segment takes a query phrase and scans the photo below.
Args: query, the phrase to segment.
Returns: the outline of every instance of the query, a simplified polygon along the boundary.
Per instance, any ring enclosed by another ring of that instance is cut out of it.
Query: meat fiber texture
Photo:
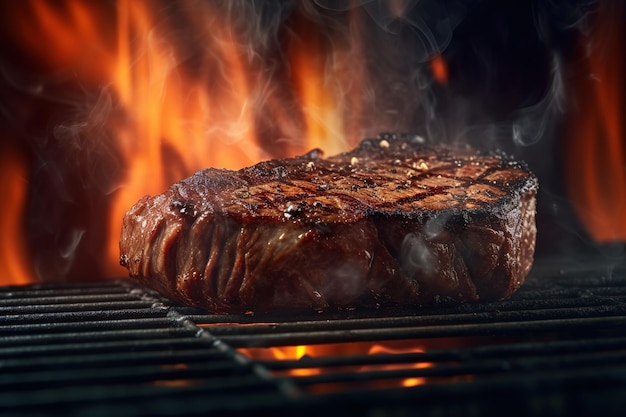
[[[205,169],[177,183],[156,197],[145,196],[125,214],[120,243],[122,265],[128,268],[130,276],[174,300],[218,313],[319,311],[398,304],[421,306],[442,303],[462,303],[505,299],[520,287],[532,265],[536,238],[535,211],[538,182],[524,165],[498,153],[482,153],[469,148],[427,144],[420,136],[388,135],[364,140],[357,149],[324,159],[319,149],[297,158],[270,160],[241,170]]]

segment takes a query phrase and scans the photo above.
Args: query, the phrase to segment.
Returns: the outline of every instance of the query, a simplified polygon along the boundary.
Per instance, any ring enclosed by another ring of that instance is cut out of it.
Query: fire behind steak
[[[177,183],[158,197],[145,196],[125,214],[121,239],[121,264],[129,269],[130,275],[170,298],[219,313],[316,310],[378,305],[389,303],[421,305],[442,302],[470,302],[507,298],[521,285],[532,264],[536,236],[535,217],[536,179],[523,165],[499,154],[482,154],[472,149],[427,145],[419,136],[391,136],[365,140],[355,150],[325,159],[319,149],[297,158],[272,160],[237,171],[205,169]]]

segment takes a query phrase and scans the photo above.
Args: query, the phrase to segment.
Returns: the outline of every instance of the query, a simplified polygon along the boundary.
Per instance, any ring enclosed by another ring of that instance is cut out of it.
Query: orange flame
[[[624,123],[625,91],[624,74],[626,70],[623,52],[626,31],[622,22],[626,14],[623,2],[599,2],[599,8],[585,61],[587,65],[587,78],[574,87],[580,111],[572,119],[572,129],[564,147],[567,153],[565,165],[568,189],[574,209],[590,234],[597,242],[626,241],[626,155]]]
[[[172,22],[169,26],[158,7],[148,1],[118,0],[114,8],[107,3],[73,1],[47,2],[32,0],[11,8],[16,26],[9,30],[39,69],[52,74],[69,70],[86,89],[99,90],[111,100],[113,109],[110,114],[98,115],[113,142],[111,148],[120,154],[124,177],[107,196],[109,206],[105,260],[98,267],[99,275],[115,277],[126,273],[119,265],[118,239],[124,212],[144,195],[161,193],[172,183],[206,167],[240,168],[270,157],[301,154],[317,146],[329,153],[340,152],[355,144],[361,133],[345,120],[346,100],[355,104],[359,98],[350,98],[337,82],[329,82],[330,78],[350,78],[353,84],[358,82],[359,71],[342,74],[346,60],[339,52],[328,58],[329,51],[319,35],[311,34],[306,26],[293,28],[287,40],[287,57],[283,58],[294,69],[288,84],[295,90],[286,94],[273,84],[272,75],[259,66],[246,41],[217,4],[211,2],[181,3],[176,15],[193,27],[195,46],[204,53],[191,65]],[[28,251],[19,255],[1,253],[20,265],[8,267],[0,283],[29,282],[35,280],[27,265]],[[14,187],[15,204],[5,210],[0,222],[7,223],[20,216],[25,190],[3,181],[3,187]],[[278,147],[258,135],[264,122],[289,137]],[[20,164],[2,165],[7,178],[25,177],[26,173]],[[14,222],[4,243],[23,233]],[[332,74],[327,74],[331,61],[334,66]],[[117,30],[111,31],[112,22]]]
[[[413,341],[401,341],[367,342],[343,343],[336,343],[313,345],[283,346],[264,348],[239,348],[239,352],[254,360],[299,360],[306,356],[315,357],[367,355],[388,354],[417,353],[424,352],[424,349]],[[374,370],[419,369],[433,366],[433,363],[421,362],[401,364],[365,365],[357,367],[354,371],[359,372]],[[340,366],[339,369],[308,367],[288,369],[287,374],[291,376],[306,376],[341,370],[345,370],[345,366]],[[425,384],[427,379],[419,377],[420,378],[406,378],[388,383],[380,383],[388,387],[397,383],[397,386],[410,387]]]
[[[10,147],[0,147],[0,194],[4,200],[0,207],[0,253],[6,256],[0,258],[0,282],[9,277],[13,277],[12,284],[25,284],[33,274],[26,259],[27,251],[21,227],[24,219],[23,217],[27,186],[27,164],[22,155],[16,150]]]
[[[333,90],[330,77],[325,77],[325,72],[330,70],[329,66],[333,65],[335,60],[327,53],[311,54],[311,50],[318,51],[325,51],[322,34],[310,27],[310,23],[304,21],[299,25],[302,29],[302,37],[293,39],[288,50],[293,71],[295,90],[302,103],[303,108],[306,137],[330,155],[347,150],[346,133],[343,128],[343,119],[340,107],[340,91]]]
[[[370,349],[369,354],[377,354],[386,353],[390,354],[407,353],[420,353],[425,351],[421,348],[417,348],[404,346],[389,346],[380,344],[376,344]],[[414,377],[412,378],[406,378],[402,380],[401,385],[404,387],[411,387],[426,384],[426,378],[420,377]],[[410,367],[417,369],[432,367],[433,363],[421,362],[410,364]],[[387,366],[387,369],[394,369],[390,366]]]
[[[192,79],[177,70],[176,48],[166,38],[160,39],[153,29],[155,25],[150,18],[149,3],[120,0],[118,4],[118,56],[115,62],[113,85],[127,114],[133,119],[134,123],[117,125],[115,129],[127,164],[128,177],[115,196],[109,220],[112,230],[120,230],[124,212],[144,194],[154,195],[161,192],[172,182],[207,166],[237,168],[261,159],[263,155],[258,148],[254,131],[254,113],[249,103],[251,92],[246,75],[249,69],[244,65],[239,43],[225,22],[214,19],[211,23],[212,37],[220,64],[229,69],[228,79],[217,93],[208,87],[209,79]],[[164,149],[169,149],[182,160],[183,172],[171,176],[164,161]],[[116,237],[110,240],[108,259],[115,259],[120,255]],[[109,275],[120,270],[116,267]],[[141,42],[136,42],[137,33]],[[205,14],[211,16],[210,9]],[[210,8],[209,2],[204,7]]]

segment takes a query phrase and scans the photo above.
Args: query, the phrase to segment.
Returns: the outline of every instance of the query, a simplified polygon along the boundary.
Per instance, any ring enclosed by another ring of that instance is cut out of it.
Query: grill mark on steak
[[[373,306],[386,303],[430,304],[443,301],[471,302],[506,298],[520,286],[532,264],[536,231],[534,221],[537,181],[524,165],[500,154],[480,153],[472,149],[427,145],[414,137],[388,137],[365,141],[355,150],[322,160],[319,149],[298,158],[266,161],[236,172],[209,168],[171,186],[167,192],[153,198],[144,197],[126,214],[120,242],[121,262],[135,278],[176,300],[216,312],[277,311]]]

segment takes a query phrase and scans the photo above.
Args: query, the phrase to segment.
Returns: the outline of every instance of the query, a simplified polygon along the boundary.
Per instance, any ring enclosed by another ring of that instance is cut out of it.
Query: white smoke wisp
[[[413,277],[419,274],[425,276],[429,276],[434,269],[435,265],[434,263],[435,259],[424,236],[416,233],[408,233],[404,238],[401,247],[399,259],[401,271],[408,277]]]
[[[531,106],[519,110],[513,115],[514,121],[512,124],[512,138],[515,144],[521,146],[530,146],[536,144],[548,133],[553,132],[554,124],[564,112],[565,92],[562,77],[562,66],[559,57],[555,55],[552,62],[552,76],[549,90],[545,96],[537,103]]]

